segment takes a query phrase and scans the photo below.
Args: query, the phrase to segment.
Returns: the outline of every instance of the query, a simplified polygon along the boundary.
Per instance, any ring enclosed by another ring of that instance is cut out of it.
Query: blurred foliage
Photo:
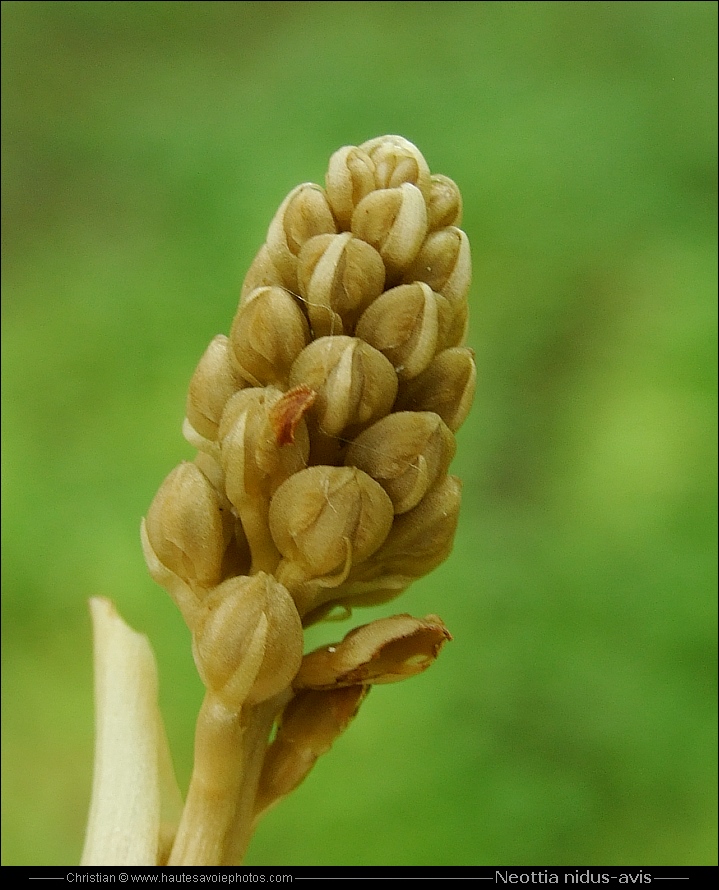
[[[464,507],[453,557],[399,601],[394,611],[439,612],[456,636],[430,672],[403,685],[374,689],[355,724],[297,792],[267,817],[251,846],[247,864],[582,865],[710,864],[716,862],[716,3],[707,2],[3,2],[2,542],[3,638],[3,863],[72,864],[79,859],[90,790],[93,735],[89,595],[107,594],[134,626],[148,633],[158,653],[164,709],[182,786],[189,777],[194,719],[201,696],[184,627],[166,595],[146,575],[138,539],[138,522],[164,475],[191,451],[180,435],[187,382],[209,339],[229,327],[242,279],[279,201],[298,182],[320,179],[335,148],[385,133],[401,133],[421,147],[433,171],[451,175],[462,188],[475,265],[470,343],[477,351],[480,385],[475,409],[460,434],[454,471],[464,478]],[[316,630],[313,645],[344,635],[342,624]],[[367,621],[392,607],[357,614]]]

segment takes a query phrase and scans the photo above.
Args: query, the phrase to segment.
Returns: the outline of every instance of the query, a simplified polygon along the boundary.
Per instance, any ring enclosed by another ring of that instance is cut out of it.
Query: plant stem
[[[189,865],[238,865],[252,837],[254,801],[263,759],[274,720],[287,699],[287,692],[255,706],[245,705],[239,712],[228,709],[215,694],[207,692],[198,716],[195,739],[195,756],[192,777],[182,817],[168,864],[172,866]]]

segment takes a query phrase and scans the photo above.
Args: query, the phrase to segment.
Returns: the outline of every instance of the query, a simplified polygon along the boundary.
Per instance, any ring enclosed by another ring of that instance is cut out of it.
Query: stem
[[[239,712],[228,709],[215,694],[207,691],[198,717],[195,741],[195,761],[186,803],[169,862],[170,866],[193,865],[238,865],[252,837],[254,801],[263,759],[274,720],[287,699],[288,693],[283,693],[258,705],[245,705]]]
[[[221,863],[235,814],[236,789],[241,786],[243,774],[243,736],[240,713],[228,710],[214,694],[207,692],[200,710],[196,727],[194,767],[186,802],[168,865],[204,865],[215,866]]]

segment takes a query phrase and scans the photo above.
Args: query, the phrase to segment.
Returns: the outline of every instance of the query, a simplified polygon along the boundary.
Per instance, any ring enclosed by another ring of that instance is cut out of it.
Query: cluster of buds
[[[449,634],[440,618],[398,615],[354,629],[342,641],[303,656],[303,629],[333,613],[350,614],[352,607],[389,601],[442,562],[451,549],[460,503],[460,481],[447,473],[455,451],[455,433],[468,414],[474,392],[475,367],[471,350],[464,346],[471,267],[469,242],[461,227],[461,194],[452,179],[431,173],[421,152],[403,137],[387,136],[338,150],[330,159],[325,187],[308,182],[293,189],[280,206],[246,278],[230,333],[213,338],[190,381],[183,432],[198,454],[172,471],[159,489],[141,529],[150,574],[172,595],[192,633],[194,658],[207,691],[196,739],[195,767],[186,809],[235,780],[240,782],[217,841],[190,815],[182,822],[172,861],[179,865],[199,856],[223,863],[240,852],[249,832],[231,823],[256,818],[298,784],[351,720],[371,685],[411,677],[432,663]]]

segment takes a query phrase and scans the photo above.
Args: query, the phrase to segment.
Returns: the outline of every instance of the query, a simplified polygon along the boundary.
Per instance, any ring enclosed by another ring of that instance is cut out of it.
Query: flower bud
[[[262,287],[253,291],[239,308],[235,316],[230,333],[230,341],[234,363],[239,375],[252,386],[274,385],[284,389],[290,368],[296,357],[310,340],[309,326],[303,313],[289,293],[281,287]]]
[[[462,301],[456,308],[446,333],[442,332],[438,339],[438,352],[451,348],[464,346],[468,335],[469,313],[469,307],[466,301]]]
[[[272,262],[267,245],[263,244],[249,268],[242,285],[240,299],[240,305],[244,304],[252,291],[260,287],[271,286],[283,286],[282,276]]]
[[[454,306],[441,294],[433,291],[438,313],[438,334],[435,355],[447,348],[460,345],[465,332],[468,315],[468,307],[466,301]]]
[[[336,738],[346,730],[356,715],[363,700],[369,692],[370,686],[353,686],[320,691],[302,690],[293,697],[283,711],[276,736],[266,752],[259,783],[255,811],[256,818],[276,802],[298,787],[311,770],[319,756],[328,752]]]
[[[314,466],[294,474],[277,489],[270,504],[269,519],[270,531],[277,547],[285,559],[300,566],[308,577],[313,578],[343,570],[349,564],[359,563],[371,556],[384,541],[391,527],[394,513],[391,501],[380,485],[360,470],[348,467]]]
[[[389,574],[397,574],[418,578],[427,574],[443,562],[451,551],[457,525],[461,496],[461,482],[456,476],[446,476],[425,495],[418,505],[408,512],[397,517],[380,553],[376,555],[377,562],[384,565]]]
[[[335,217],[342,230],[349,229],[354,209],[364,196],[376,188],[374,164],[366,152],[355,146],[343,146],[331,156],[326,177],[326,189],[327,197]]]
[[[161,485],[149,509],[145,524],[147,540],[159,562],[188,584],[208,588],[217,584],[222,577],[222,560],[230,535],[229,523],[231,519],[214,487],[195,464],[183,462],[171,472]]]
[[[404,274],[405,280],[424,281],[435,291],[447,298],[454,306],[466,300],[471,282],[471,256],[468,238],[462,230],[452,226],[429,233],[416,257]]]
[[[374,138],[364,143],[360,147],[371,159],[375,168],[375,189],[387,189],[397,187],[405,183],[409,183],[417,187],[425,199],[430,196],[431,186],[430,172],[426,161],[417,147],[404,137],[393,135]]]
[[[210,454],[204,451],[198,451],[193,462],[200,470],[212,485],[219,497],[223,508],[231,509],[231,505],[225,496],[225,480],[224,471],[219,460],[220,450],[216,445],[215,454]]]
[[[204,604],[193,634],[193,649],[198,671],[205,685],[230,709],[238,710],[245,703],[256,704],[278,694],[290,684],[301,663],[303,640],[301,622],[294,603],[287,590],[270,575],[261,572],[255,575],[231,578],[214,589]]]
[[[378,350],[390,361],[400,380],[410,379],[428,367],[436,351],[439,328],[438,303],[430,287],[422,282],[411,284],[406,284],[390,289],[377,298],[363,314],[357,325],[356,336],[365,341]]]
[[[453,638],[442,621],[437,615],[429,615],[420,620],[405,613],[377,620],[351,630],[341,642],[317,649],[305,656],[293,683],[294,689],[333,689],[361,684],[382,684],[396,682],[424,671],[435,661],[444,643]]]
[[[269,496],[288,477],[306,466],[309,453],[309,439],[305,422],[299,417],[294,425],[291,442],[284,444],[278,443],[273,418],[289,396],[271,387],[246,389],[238,392],[228,403],[220,425],[221,458],[225,476],[225,489],[229,499],[239,511],[246,501]]]
[[[267,247],[270,260],[282,277],[285,286],[293,292],[297,290],[297,259],[304,243],[312,237],[320,234],[336,232],[336,225],[325,192],[320,186],[313,183],[305,183],[292,190],[282,203],[271,223],[267,235]]]
[[[238,376],[232,363],[228,338],[223,335],[217,335],[210,343],[197,366],[190,383],[186,407],[186,416],[195,431],[205,438],[211,440],[216,439],[218,426],[225,404],[232,394],[245,384]]]
[[[298,284],[315,337],[346,334],[353,331],[358,317],[371,302],[383,292],[385,277],[385,267],[381,257],[368,243],[355,238],[349,232],[338,235],[322,235],[314,237],[305,243],[300,254],[298,268]]]
[[[357,206],[352,217],[351,230],[354,235],[372,245],[380,254],[385,263],[389,278],[397,277],[413,261],[420,249],[427,231],[427,214],[425,202],[420,190],[409,182],[396,188],[382,189],[369,193]]]
[[[462,198],[458,187],[454,181],[448,177],[441,174],[435,174],[431,176],[429,197],[427,201],[428,211],[428,227],[430,232],[449,226],[460,226],[462,215]]]
[[[387,414],[391,409],[397,393],[397,377],[389,361],[378,351],[360,339],[345,336],[321,337],[308,345],[297,358],[290,372],[290,387],[304,385],[317,392],[317,399],[307,415],[314,417],[321,433],[327,436],[338,436],[348,429],[358,429]]]
[[[240,517],[252,554],[252,570],[274,571],[281,558],[271,538],[268,523],[269,500],[273,492],[287,478],[306,466],[309,453],[309,436],[302,416],[303,406],[296,407],[295,390],[285,394],[271,387],[243,389],[228,402],[220,424],[221,460],[224,471],[226,493]]]
[[[439,353],[426,370],[416,377],[403,383],[397,398],[395,409],[399,411],[430,411],[438,414],[453,433],[458,430],[468,415],[473,400],[476,383],[476,369],[472,349],[459,347],[445,350]]]
[[[384,543],[373,555],[371,559],[353,568],[343,582],[328,595],[312,604],[312,612],[304,617],[306,627],[321,618],[338,603],[347,608],[378,605],[395,598],[415,580],[427,574],[443,562],[451,551],[457,524],[461,495],[461,481],[455,477],[447,475],[429,491],[415,508],[396,517],[391,530]]]
[[[394,412],[371,426],[355,438],[347,450],[345,465],[358,467],[382,485],[392,501],[395,514],[404,513],[416,506],[438,479],[446,473],[456,449],[455,437],[438,415],[431,412]]]

